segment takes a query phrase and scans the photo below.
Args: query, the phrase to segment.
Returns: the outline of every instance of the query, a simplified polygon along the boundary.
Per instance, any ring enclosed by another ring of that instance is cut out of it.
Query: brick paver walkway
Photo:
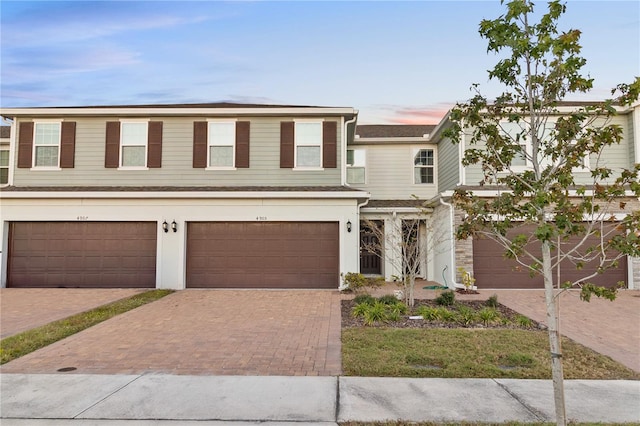
[[[160,373],[207,375],[337,375],[341,373],[340,320],[340,294],[335,291],[314,291],[182,290],[152,303],[118,316],[61,341],[6,364],[0,368],[1,373],[55,373],[59,368],[76,367],[74,373],[125,374]]]
[[[124,298],[134,295],[143,291],[138,289],[27,289],[1,288],[0,293],[0,338],[4,338],[35,327],[39,326]]]

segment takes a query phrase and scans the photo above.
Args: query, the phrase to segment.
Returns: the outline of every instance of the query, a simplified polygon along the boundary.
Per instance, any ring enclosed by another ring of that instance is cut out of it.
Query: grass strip
[[[351,376],[390,377],[482,378],[551,379],[548,334],[544,331],[505,329],[406,329],[354,327],[342,329],[342,357],[344,374]],[[635,380],[640,379],[640,374],[613,360],[567,338],[562,338],[564,378],[569,379],[626,379]]]
[[[339,422],[339,426],[555,426],[557,423],[543,422],[524,423],[518,422],[495,423],[477,422],[461,422],[451,423],[429,422],[416,422],[398,421],[376,422],[357,422]],[[640,423],[606,423],[598,422],[594,423],[590,422],[569,422],[568,424],[572,426],[639,426]]]
[[[44,347],[118,315],[164,297],[174,292],[173,290],[151,290],[123,299],[59,320],[26,331],[0,340],[0,365],[8,362]]]

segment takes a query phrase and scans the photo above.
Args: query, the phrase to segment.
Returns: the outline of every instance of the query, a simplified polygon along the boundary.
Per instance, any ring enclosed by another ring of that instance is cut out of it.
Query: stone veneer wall
[[[455,240],[455,255],[456,269],[455,274],[457,283],[462,283],[462,278],[458,268],[464,268],[465,271],[473,274],[473,242],[471,238],[464,240]],[[464,214],[463,212],[456,210],[454,214],[454,223],[456,229],[462,222]]]

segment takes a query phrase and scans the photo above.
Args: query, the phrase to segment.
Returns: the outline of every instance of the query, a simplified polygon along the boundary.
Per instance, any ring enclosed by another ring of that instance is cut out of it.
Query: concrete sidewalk
[[[227,422],[253,424],[260,422],[282,423],[286,422],[334,424],[343,421],[376,421],[391,420],[447,422],[472,422],[477,421],[499,423],[510,421],[527,422],[552,421],[554,414],[551,380],[473,379],[412,379],[345,377],[233,376],[129,375],[44,374],[40,375],[4,374],[0,376],[2,425],[116,425],[126,421],[140,425],[171,423],[221,424]],[[640,381],[623,381],[572,380],[565,382],[568,419],[580,422],[640,422]]]

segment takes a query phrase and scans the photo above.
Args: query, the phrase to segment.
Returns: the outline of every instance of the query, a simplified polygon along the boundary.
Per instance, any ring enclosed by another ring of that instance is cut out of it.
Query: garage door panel
[[[326,223],[306,222],[192,222],[187,224],[187,287],[269,288],[337,288],[339,272],[339,230],[337,222]],[[318,244],[320,240],[330,241],[325,245]]]
[[[530,277],[528,270],[514,260],[504,258],[504,249],[499,244],[487,239],[475,239],[473,243],[474,276],[479,287],[490,288],[544,288],[544,282],[541,276]],[[600,286],[615,287],[619,281],[627,283],[627,269],[626,258],[622,258],[618,267],[609,269],[603,274],[598,275],[588,281]],[[561,263],[561,281],[575,281],[596,271],[597,265],[593,263],[584,265],[579,271],[568,259]],[[536,241],[525,247],[532,252],[537,254],[540,250],[540,243]],[[531,226],[526,226],[513,232],[513,236],[517,233],[530,233],[535,229]],[[593,238],[585,247],[592,246],[595,242]],[[568,247],[574,242],[563,244]]]
[[[8,287],[155,287],[155,266],[157,227],[155,222],[12,222],[10,226],[8,272]]]

